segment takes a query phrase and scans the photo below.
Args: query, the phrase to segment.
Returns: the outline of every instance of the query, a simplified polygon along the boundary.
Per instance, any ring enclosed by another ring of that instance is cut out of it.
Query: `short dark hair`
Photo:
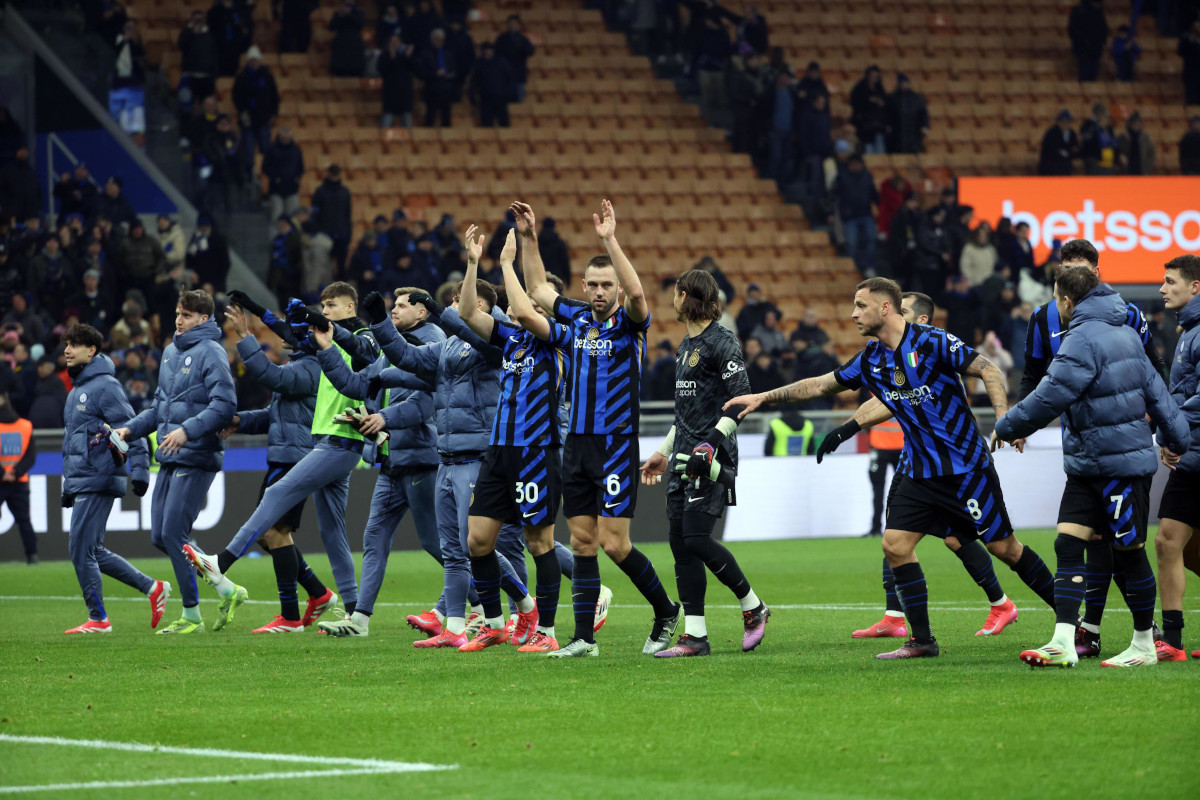
[[[1200,257],[1189,254],[1176,257],[1165,264],[1165,270],[1177,270],[1185,282],[1190,283],[1200,280]]]
[[[686,322],[717,321],[721,315],[719,296],[719,288],[713,276],[704,270],[692,269],[682,275],[675,286],[677,292],[687,294],[680,307],[680,313]]]
[[[1074,303],[1078,303],[1086,294],[1098,286],[1100,282],[1098,277],[1087,267],[1069,267],[1059,272],[1055,280],[1058,296],[1071,299]]]
[[[588,269],[595,268],[601,269],[604,268],[613,268],[615,269],[611,258],[607,255],[597,255],[590,258],[585,267],[585,274]]]
[[[1060,250],[1060,261],[1065,262],[1077,258],[1085,260],[1092,268],[1098,267],[1099,253],[1093,244],[1085,239],[1074,239],[1065,243]]]
[[[99,331],[91,325],[76,323],[69,328],[63,337],[62,343],[86,347],[95,347],[98,353],[103,344],[103,337]]]
[[[178,305],[186,311],[212,317],[214,313],[215,304],[212,296],[201,290],[185,290],[180,292],[178,299]]]
[[[932,299],[929,295],[918,292],[906,292],[902,294],[902,299],[912,299],[912,304],[914,317],[925,316],[932,320],[936,307]]]
[[[339,297],[346,297],[356,304],[358,301],[358,292],[352,284],[342,281],[336,281],[327,285],[321,294],[319,299],[322,301]]]
[[[489,282],[477,278],[476,285],[477,296],[488,302],[489,309],[494,308],[498,300],[498,296],[494,287]],[[454,296],[457,301],[460,298],[464,281],[460,280],[454,285]]]
[[[890,302],[894,310],[899,313],[901,305],[901,288],[895,281],[881,277],[873,277],[860,282],[856,287],[856,292],[865,289],[874,294],[883,295],[886,300]]]
[[[565,293],[565,283],[560,277],[549,272],[546,276],[546,280],[550,283],[555,290],[557,294],[561,295]]]

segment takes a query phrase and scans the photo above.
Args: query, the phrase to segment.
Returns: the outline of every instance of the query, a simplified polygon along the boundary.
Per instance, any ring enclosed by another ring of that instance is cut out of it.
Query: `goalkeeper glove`
[[[833,452],[845,441],[851,438],[861,430],[860,426],[854,419],[836,428],[823,438],[817,450],[817,462],[819,465],[825,455]]]
[[[89,446],[104,446],[109,450],[114,462],[118,467],[124,464],[130,446],[106,423],[102,423],[100,430],[89,440]]]
[[[725,468],[718,462],[714,460],[709,463],[707,469],[703,475],[693,475],[691,471],[691,464],[695,454],[677,453],[675,457],[675,464],[672,469],[683,476],[691,477],[697,480],[703,478],[718,482],[727,487],[732,487],[737,473],[732,468]]]

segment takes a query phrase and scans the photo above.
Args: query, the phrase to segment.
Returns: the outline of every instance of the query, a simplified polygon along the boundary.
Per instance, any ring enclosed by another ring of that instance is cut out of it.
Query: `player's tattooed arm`
[[[877,398],[872,395],[871,399],[861,405],[852,418],[859,426],[863,429],[882,423],[894,416],[892,412]]]
[[[981,379],[997,418],[1003,416],[1008,410],[1007,386],[1003,374],[997,366],[983,355],[977,353],[975,357],[963,372],[964,375]]]
[[[724,404],[723,410],[727,410],[734,406],[742,406],[738,419],[743,418],[763,404],[773,404],[801,402],[823,396],[827,396],[844,391],[848,388],[837,381],[832,372],[822,376],[806,379],[768,392],[734,397]]]

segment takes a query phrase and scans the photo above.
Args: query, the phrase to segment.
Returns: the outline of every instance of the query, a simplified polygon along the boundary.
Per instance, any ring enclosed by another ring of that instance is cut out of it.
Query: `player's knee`
[[[956,537],[948,536],[944,538],[944,543],[947,548],[953,552],[956,552],[961,549],[962,545]]]
[[[553,534],[553,530],[550,526],[542,529],[530,528],[526,528],[525,533],[525,539],[528,550],[535,557],[546,553],[553,549],[554,545]]]
[[[620,563],[628,555],[632,548],[630,541],[626,538],[607,537],[602,544],[603,550],[608,557],[616,563]]]
[[[902,540],[889,537],[885,535],[882,544],[883,555],[892,563],[909,557],[912,553],[912,549]]]
[[[1022,545],[1012,536],[986,543],[987,550],[993,555],[1010,566],[1014,565],[1019,561],[1022,549]]]

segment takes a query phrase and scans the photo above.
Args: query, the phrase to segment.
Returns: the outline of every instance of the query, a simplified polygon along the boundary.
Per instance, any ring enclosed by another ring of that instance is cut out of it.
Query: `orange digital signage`
[[[1183,254],[1200,254],[1200,177],[1129,177],[961,177],[958,182],[960,204],[973,206],[976,220],[988,220],[993,226],[1004,216],[1015,224],[1028,222],[1037,264],[1046,261],[1054,242],[1082,238],[1093,242],[1100,254],[1101,278],[1110,283],[1161,283],[1164,262]]]

